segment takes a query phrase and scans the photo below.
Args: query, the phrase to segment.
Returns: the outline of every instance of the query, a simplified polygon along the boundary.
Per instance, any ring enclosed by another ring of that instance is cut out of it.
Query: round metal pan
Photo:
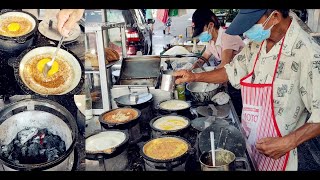
[[[129,138],[129,134],[125,131],[117,130],[106,130],[108,131],[97,132],[87,137],[86,140],[88,140],[88,139],[98,135],[99,134],[107,132],[119,132],[124,134],[125,135],[125,139],[119,144],[114,147],[101,151],[92,152],[94,151],[88,151],[86,148],[86,158],[92,160],[99,160],[102,158],[108,158],[113,157],[118,154],[122,152],[122,150],[123,150],[127,147]]]
[[[67,59],[72,67],[71,67],[74,71],[74,80],[70,81],[71,84],[70,84],[69,88],[58,94],[46,94],[40,93],[35,90],[32,90],[25,82],[24,77],[21,76],[21,72],[23,72],[23,69],[25,64],[29,59],[27,58],[33,55],[31,54],[43,53],[44,51],[44,53],[48,52],[49,53],[54,51],[56,46],[54,45],[48,44],[50,45],[43,45],[35,46],[28,48],[21,53],[15,60],[14,62],[11,61],[10,65],[12,65],[14,69],[14,75],[16,79],[16,80],[20,87],[26,94],[35,95],[45,96],[52,95],[74,95],[79,93],[82,91],[84,82],[84,67],[81,62],[79,58],[71,51],[63,47],[59,50],[58,54],[63,57],[69,57],[69,59]]]
[[[37,33],[37,29],[39,24],[36,17],[31,14],[30,13],[18,10],[9,10],[5,9],[0,11],[0,19],[12,16],[16,16],[25,18],[29,20],[32,24],[32,30],[29,32],[27,34],[15,37],[11,37],[0,35],[0,50],[10,53],[19,53],[25,49],[33,45],[35,41],[35,37]]]

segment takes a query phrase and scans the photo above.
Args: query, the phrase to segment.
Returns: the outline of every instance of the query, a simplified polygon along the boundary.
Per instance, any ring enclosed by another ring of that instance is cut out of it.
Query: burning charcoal
[[[20,149],[16,149],[18,150],[13,151],[11,155],[12,156],[12,160],[14,160],[19,159],[21,150]]]
[[[40,144],[40,136],[36,136],[36,137],[32,139],[32,143],[36,143]]]
[[[38,128],[33,127],[31,128],[26,128],[26,129],[19,132],[18,135],[18,139],[20,140],[21,144],[24,144],[26,142],[38,133]]]
[[[50,135],[46,136],[45,136],[43,140],[43,144],[46,149],[50,149],[50,148],[54,147],[54,143],[53,136],[48,136]]]
[[[28,148],[28,155],[26,156],[31,157],[36,157],[39,153],[39,149],[40,145],[36,143],[31,144]]]
[[[66,149],[65,142],[64,141],[60,141],[59,147],[59,151],[62,152],[64,152]]]
[[[14,145],[16,145],[21,144],[19,140],[17,139],[15,140],[14,141]]]
[[[62,154],[66,151],[65,142],[58,136],[53,134],[46,129],[29,128],[19,132],[16,137],[12,140],[10,144],[6,145],[0,145],[0,154],[4,157],[11,161],[18,163],[25,164],[33,164],[42,163],[54,160],[58,158]]]
[[[10,150],[10,146],[6,145],[2,145],[0,149],[0,154],[5,157],[8,158],[9,157],[9,153],[11,149]]]
[[[28,150],[29,149],[25,146],[21,148],[21,152],[22,156],[26,156]]]
[[[48,134],[48,133],[47,129],[43,129],[39,130],[38,134]]]
[[[49,162],[50,161],[51,161],[59,157],[58,154],[58,150],[54,148],[50,149],[49,148],[46,152],[46,156]]]
[[[7,145],[2,145],[0,151],[1,153],[5,153],[8,152],[9,148]]]

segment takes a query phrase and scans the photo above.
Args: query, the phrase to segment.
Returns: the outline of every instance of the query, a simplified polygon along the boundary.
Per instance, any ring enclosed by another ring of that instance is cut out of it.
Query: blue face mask
[[[269,21],[271,16],[274,13],[271,13],[269,17],[267,19],[263,24],[256,24],[250,28],[250,29],[245,32],[244,35],[245,36],[249,39],[255,42],[261,43],[263,41],[269,38],[271,34],[271,30],[274,25],[273,25],[268,29],[265,30],[264,28],[264,24],[265,24]]]
[[[211,32],[210,34],[208,31],[207,31],[203,32],[202,32],[199,37],[199,40],[202,42],[208,42],[213,39],[212,38]]]

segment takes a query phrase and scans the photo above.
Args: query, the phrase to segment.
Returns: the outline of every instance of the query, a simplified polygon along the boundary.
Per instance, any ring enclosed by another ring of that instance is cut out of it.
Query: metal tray
[[[134,56],[128,57],[123,59],[119,78],[120,80],[145,79],[155,78],[157,79],[160,75],[160,66],[161,60],[160,56],[148,55],[144,55],[146,56]]]

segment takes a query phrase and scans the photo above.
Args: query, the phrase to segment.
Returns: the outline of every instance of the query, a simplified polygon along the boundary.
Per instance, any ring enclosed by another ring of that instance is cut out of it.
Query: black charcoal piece
[[[34,143],[32,144],[28,147],[28,155],[26,156],[31,157],[37,158],[35,157],[39,155],[39,149],[40,151],[39,147],[40,149],[40,144]]]
[[[51,133],[48,129],[29,128],[19,132],[16,136],[11,142],[10,144],[6,145],[0,145],[0,153],[2,156],[15,163],[26,164],[34,164],[43,163],[54,160],[60,157],[66,150],[65,142],[58,136]]]

